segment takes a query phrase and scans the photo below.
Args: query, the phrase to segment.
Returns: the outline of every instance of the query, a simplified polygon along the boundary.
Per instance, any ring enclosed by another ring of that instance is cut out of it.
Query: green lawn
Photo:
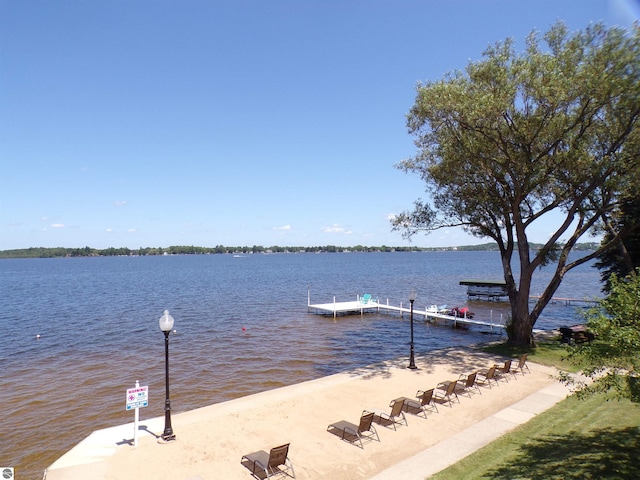
[[[582,400],[570,397],[454,465],[432,477],[437,480],[491,479],[639,479],[640,474],[640,405],[628,401],[608,400],[602,394]],[[550,343],[542,344],[527,353],[532,361],[574,370],[562,357],[566,354],[566,347]],[[516,356],[525,351],[498,344],[485,348],[494,353]]]

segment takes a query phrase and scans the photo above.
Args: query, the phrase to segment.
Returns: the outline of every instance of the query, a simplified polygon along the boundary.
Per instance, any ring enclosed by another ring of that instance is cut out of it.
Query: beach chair
[[[343,440],[353,444],[359,443],[360,448],[364,449],[364,445],[363,440],[371,440],[376,439],[380,441],[379,437],[375,428],[372,424],[374,415],[372,412],[363,411],[359,425],[356,425],[347,421],[341,421],[331,424],[327,427],[327,431],[336,435]]]
[[[268,454],[264,451],[260,451],[244,455],[241,459],[241,464],[251,471],[252,475],[256,478],[261,479],[267,479],[277,475],[285,475],[295,479],[294,467],[288,457],[289,444],[285,444],[277,447],[272,448]]]
[[[408,426],[406,418],[403,411],[404,399],[397,399],[390,402],[391,411],[389,414],[379,411],[375,411],[373,419],[374,422],[386,427],[392,427],[396,431],[396,425],[402,425],[402,423]]]
[[[434,388],[424,391],[419,390],[415,396],[419,401],[405,397],[401,398],[404,402],[403,411],[415,415],[423,415],[427,419],[427,411],[433,411],[438,412],[436,403],[433,400]]]
[[[435,388],[433,388],[425,391],[417,390],[416,397],[420,399],[421,403],[424,407],[424,408],[428,410],[432,410],[438,413],[437,405],[433,398]]]
[[[454,390],[456,394],[467,394],[471,399],[471,392],[475,389],[478,393],[482,393],[479,387],[476,383],[477,372],[469,374],[461,374],[457,382],[456,386]]]
[[[487,386],[491,389],[491,381],[495,382],[498,386],[498,381],[495,376],[495,372],[498,365],[494,365],[487,370],[479,371],[477,372],[476,383],[482,386]]]
[[[372,297],[371,294],[364,294],[361,298],[361,302],[364,304],[368,304],[371,300]]]
[[[512,360],[506,360],[503,365],[502,367],[496,367],[495,372],[495,376],[497,380],[505,379],[508,383],[509,379],[509,375],[513,375],[511,371]],[[514,377],[515,379],[515,374]]]
[[[524,369],[526,369],[528,373],[529,371],[530,373],[529,367],[526,365],[527,355],[526,353],[522,355],[521,356],[518,361],[518,364],[512,367],[511,371],[514,375],[519,372],[523,375],[525,374]]]
[[[442,382],[438,384],[434,393],[433,400],[434,402],[443,404],[447,404],[452,408],[452,399],[454,398],[459,402],[458,396],[456,392],[457,380],[452,381],[448,381]]]

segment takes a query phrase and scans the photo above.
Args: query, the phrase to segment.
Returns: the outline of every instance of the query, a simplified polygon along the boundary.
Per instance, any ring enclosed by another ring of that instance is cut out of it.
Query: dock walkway
[[[335,297],[332,303],[312,304],[308,299],[308,311],[312,313],[328,315],[332,315],[334,319],[339,315],[374,313],[385,314],[399,314],[401,317],[411,313],[411,308],[402,305],[398,306],[390,305],[388,298],[386,303],[380,303],[379,299],[372,299],[365,302],[359,298],[353,301],[336,302]],[[492,333],[494,329],[501,333],[506,327],[502,324],[443,314],[426,307],[424,310],[414,308],[413,313],[414,317],[421,318],[426,322],[435,323],[439,321],[447,325],[455,326],[471,326],[471,325],[489,328]]]

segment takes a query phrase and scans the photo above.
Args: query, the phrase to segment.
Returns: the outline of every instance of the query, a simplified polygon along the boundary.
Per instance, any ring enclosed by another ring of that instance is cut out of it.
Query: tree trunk
[[[509,342],[519,346],[535,346],[532,330],[535,322],[530,316],[528,303],[529,299],[529,291],[527,288],[526,291],[519,290],[516,295],[515,301],[511,302],[511,307],[512,315],[510,327],[508,328]]]

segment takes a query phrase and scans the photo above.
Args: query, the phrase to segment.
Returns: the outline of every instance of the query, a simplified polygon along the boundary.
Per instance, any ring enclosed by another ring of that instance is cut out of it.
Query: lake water
[[[365,292],[393,305],[406,304],[410,288],[417,290],[416,310],[430,305],[469,306],[479,320],[498,320],[509,311],[505,303],[467,301],[466,288],[458,283],[465,278],[501,279],[500,259],[497,252],[398,252],[394,253],[271,254],[236,256],[228,255],[0,260],[0,275],[2,348],[0,352],[0,396],[2,431],[0,438],[0,466],[16,467],[16,478],[41,480],[44,469],[93,430],[133,421],[133,413],[125,411],[125,391],[138,381],[149,386],[149,407],[140,409],[141,419],[164,415],[164,337],[157,324],[163,310],[168,309],[176,320],[170,342],[171,405],[174,413],[304,381],[384,360],[408,355],[409,319],[375,314],[332,317],[307,313],[308,291],[313,303],[354,300]],[[496,337],[477,330],[458,330],[415,322],[415,353],[451,346],[475,344]],[[592,298],[601,296],[598,270],[585,265],[568,273],[557,297]],[[549,306],[535,327],[549,329],[579,321],[575,308],[556,304]],[[543,269],[536,273],[532,294],[540,293],[551,272]]]

